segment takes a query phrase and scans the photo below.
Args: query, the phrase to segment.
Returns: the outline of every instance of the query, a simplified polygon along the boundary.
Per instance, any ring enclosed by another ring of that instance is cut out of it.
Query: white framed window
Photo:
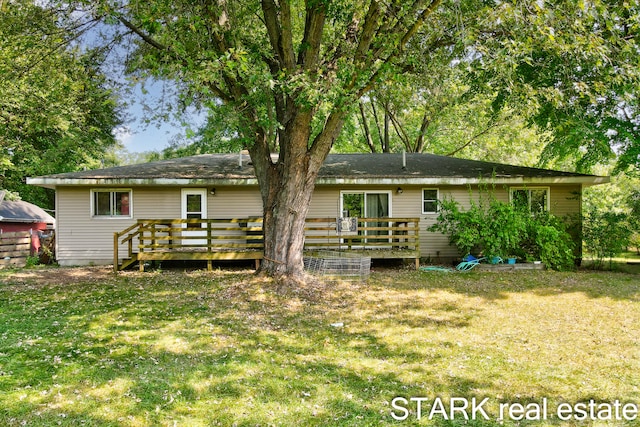
[[[91,216],[94,218],[132,218],[132,189],[95,189],[91,191]]]
[[[434,214],[438,212],[439,190],[432,188],[423,188],[422,191],[422,214]]]
[[[362,242],[375,243],[388,243],[391,230],[385,230],[384,228],[390,227],[391,223],[383,220],[392,216],[392,192],[388,190],[377,191],[373,190],[357,190],[351,191],[345,190],[340,192],[340,217],[363,218],[378,219],[378,221],[368,221],[362,224],[367,230],[358,229],[358,235],[365,236],[369,236]],[[357,240],[350,239],[354,242]]]
[[[390,217],[392,210],[391,204],[392,200],[391,196],[392,192],[387,190],[379,191],[357,191],[345,191],[340,192],[340,217],[347,217],[370,218],[377,218]]]
[[[549,212],[550,200],[550,187],[512,187],[510,190],[510,200],[512,204],[523,209],[527,210],[532,213]]]

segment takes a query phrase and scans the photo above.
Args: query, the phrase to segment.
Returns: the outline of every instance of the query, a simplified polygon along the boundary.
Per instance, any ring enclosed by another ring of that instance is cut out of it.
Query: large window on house
[[[353,192],[343,191],[341,194],[341,216],[345,217],[374,218],[390,217],[391,206],[390,208],[391,195],[391,191],[377,192]]]
[[[422,214],[434,214],[438,212],[438,204],[439,194],[438,189],[422,189]]]
[[[340,212],[342,217],[375,218],[386,218],[391,216],[391,191],[362,191],[358,192],[344,191],[341,194]],[[390,222],[386,221],[368,221],[363,225],[368,229],[364,233],[362,229],[357,230],[359,235],[374,236],[388,236],[391,232],[387,229],[383,229],[390,226]],[[388,237],[379,239],[367,239],[368,242],[383,242],[388,241]]]
[[[517,207],[527,210],[532,213],[537,213],[549,211],[549,187],[531,187],[529,188],[511,188],[510,194],[512,203]]]
[[[123,190],[120,189],[116,190],[92,190],[92,216],[102,218],[132,218],[132,213],[131,199],[132,191],[129,189]]]

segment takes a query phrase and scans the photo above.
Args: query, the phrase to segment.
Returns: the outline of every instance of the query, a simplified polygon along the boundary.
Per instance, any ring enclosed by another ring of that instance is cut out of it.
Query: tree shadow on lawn
[[[410,290],[443,290],[491,300],[497,300],[509,298],[509,294],[528,292],[538,295],[548,296],[569,293],[582,293],[592,298],[602,298],[606,297],[618,300],[640,301],[640,281],[638,275],[612,272],[581,271],[573,272],[540,271],[447,273],[414,271],[415,272],[404,272],[400,275],[383,274],[373,275],[370,283],[374,286],[379,286],[403,291]]]
[[[164,424],[241,425],[363,425],[394,424],[389,403],[395,396],[483,398],[479,390],[499,390],[499,380],[489,375],[479,381],[477,373],[443,373],[435,366],[458,351],[456,343],[417,341],[404,345],[385,339],[385,334],[401,334],[406,331],[463,329],[480,313],[476,309],[451,302],[415,298],[415,292],[449,291],[484,297],[481,288],[487,286],[486,277],[494,277],[494,290],[507,293],[551,289],[542,277],[527,286],[510,285],[509,278],[520,277],[520,273],[505,277],[506,287],[495,281],[495,275],[465,276],[484,283],[469,291],[463,282],[418,283],[419,273],[404,273],[389,283],[374,276],[371,285],[334,285],[318,289],[311,299],[309,293],[281,292],[268,283],[243,276],[204,275],[194,278],[172,275],[115,276],[109,283],[0,290],[0,423],[8,425],[24,422],[39,425],[160,425]],[[510,425],[493,420],[467,423],[436,418],[430,425],[444,426],[465,425],[487,426]],[[412,415],[402,425],[423,425]],[[567,286],[573,293],[582,289],[578,282]],[[336,319],[345,321],[342,327],[330,326]]]
[[[0,371],[0,423],[8,425],[23,423],[42,425],[148,425],[177,424],[232,425],[280,424],[285,425],[367,425],[393,422],[388,402],[396,396],[427,396],[435,392],[473,397],[478,389],[491,388],[491,380],[480,383],[471,379],[437,375],[422,350],[392,347],[367,328],[330,327],[326,305],[302,300],[294,303],[266,288],[249,285],[231,301],[218,283],[193,284],[188,289],[160,279],[151,284],[137,278],[99,286],[81,285],[0,293],[0,337]],[[427,317],[404,327],[462,327],[463,323],[436,321],[430,324]],[[338,298],[328,306],[345,310],[344,301]],[[405,365],[414,371],[410,380],[398,366]],[[442,312],[456,312],[447,305]]]

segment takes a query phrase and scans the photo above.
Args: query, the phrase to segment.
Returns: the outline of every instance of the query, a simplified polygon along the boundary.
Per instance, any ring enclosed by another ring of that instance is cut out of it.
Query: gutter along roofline
[[[596,185],[610,182],[610,177],[604,176],[569,176],[547,177],[504,177],[488,178],[436,177],[377,177],[355,176],[353,177],[319,177],[316,181],[316,185],[472,185],[488,184],[505,185],[536,185],[567,184]],[[244,186],[254,186],[259,185],[257,178],[216,178],[198,179],[176,178],[68,178],[39,177],[35,178],[27,178],[27,184],[54,189],[60,186],[110,186],[114,187],[131,186],[209,186],[213,185]]]

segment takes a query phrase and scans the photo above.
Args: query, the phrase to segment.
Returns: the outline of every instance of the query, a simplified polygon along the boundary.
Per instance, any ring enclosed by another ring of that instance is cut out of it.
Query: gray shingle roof
[[[54,224],[55,220],[52,216],[39,207],[30,203],[23,201],[9,201],[3,200],[0,204],[0,222],[42,223]]]
[[[406,168],[403,168],[403,154],[330,154],[319,173],[318,184],[345,183],[446,183],[459,184],[490,180],[496,182],[534,182],[539,181],[596,183],[609,181],[606,177],[534,168],[455,158],[428,154],[406,153]],[[255,174],[248,155],[242,155],[242,163],[239,154],[206,154],[196,156],[94,170],[59,174],[29,179],[30,184],[49,186],[62,185],[155,184],[178,184],[237,183],[255,184]]]

